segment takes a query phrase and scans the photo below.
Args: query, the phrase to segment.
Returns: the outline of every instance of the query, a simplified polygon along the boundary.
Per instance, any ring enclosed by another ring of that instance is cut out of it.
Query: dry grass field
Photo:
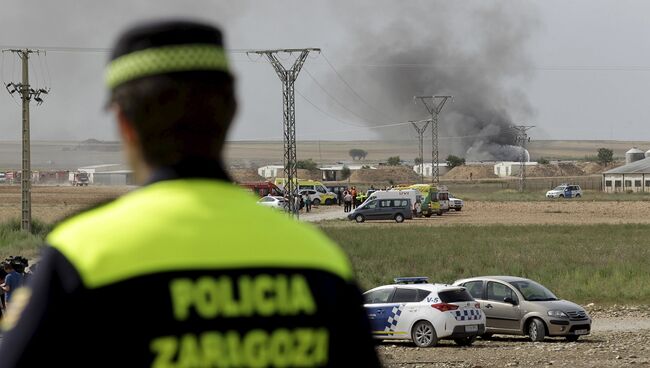
[[[417,144],[415,140],[386,141],[298,141],[297,146],[297,155],[299,159],[306,159],[310,158],[318,162],[325,162],[350,161],[349,150],[355,148],[366,150],[368,154],[367,159],[359,163],[374,163],[385,160],[391,156],[399,156],[404,160],[414,160],[417,155]],[[598,148],[604,147],[613,149],[615,157],[624,157],[624,153],[632,147],[636,146],[643,150],[650,149],[650,141],[576,141],[547,140],[543,141],[532,141],[528,146],[532,159],[543,157],[550,159],[581,159],[596,156]],[[233,141],[226,144],[226,157],[228,162],[240,165],[263,164],[271,162],[282,162],[282,151],[283,143],[279,141]],[[442,142],[441,157],[446,157],[444,142]],[[430,159],[430,148],[424,149]]]
[[[32,214],[34,219],[46,223],[53,223],[77,212],[114,198],[129,191],[130,187],[105,187],[99,186],[83,187],[61,186],[33,186],[32,191]],[[0,187],[0,223],[21,217],[21,190],[19,185],[5,185]]]

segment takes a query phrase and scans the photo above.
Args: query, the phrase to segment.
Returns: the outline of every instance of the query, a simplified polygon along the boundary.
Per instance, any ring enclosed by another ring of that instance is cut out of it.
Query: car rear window
[[[445,303],[452,303],[457,302],[472,301],[474,300],[470,294],[464,289],[457,289],[453,290],[449,290],[438,292],[438,295],[441,301]]]

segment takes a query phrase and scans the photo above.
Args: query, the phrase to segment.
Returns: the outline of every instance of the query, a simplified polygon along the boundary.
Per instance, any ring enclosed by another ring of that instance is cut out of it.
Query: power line
[[[352,114],[356,117],[363,121],[367,120],[362,117],[347,107],[335,97],[325,89],[319,81],[309,72],[308,68],[305,68],[305,71],[308,75],[321,90],[331,99],[345,110]]]
[[[352,126],[357,127],[363,127],[362,125],[358,125],[354,123],[344,121],[322,109],[310,100],[303,94],[298,90],[296,90],[296,93],[300,96],[309,104],[317,110],[323,114],[343,124]]]
[[[380,111],[374,107],[374,106],[369,103],[358,93],[356,91],[342,76],[332,64],[324,53],[321,54],[323,58],[329,66],[334,72],[341,81],[353,92],[355,96],[370,108],[377,113],[381,115],[386,115],[384,112]]]

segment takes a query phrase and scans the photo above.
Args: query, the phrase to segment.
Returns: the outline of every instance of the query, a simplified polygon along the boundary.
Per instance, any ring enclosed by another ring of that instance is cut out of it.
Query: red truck
[[[248,189],[259,196],[259,197],[263,197],[268,195],[275,196],[284,196],[284,191],[271,182],[249,182],[247,183],[240,183],[241,187]]]

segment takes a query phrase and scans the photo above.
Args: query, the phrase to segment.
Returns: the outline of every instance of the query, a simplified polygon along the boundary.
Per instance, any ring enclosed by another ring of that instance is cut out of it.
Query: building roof
[[[623,174],[642,173],[646,173],[650,174],[650,158],[646,158],[609,170],[604,172],[604,174]]]

